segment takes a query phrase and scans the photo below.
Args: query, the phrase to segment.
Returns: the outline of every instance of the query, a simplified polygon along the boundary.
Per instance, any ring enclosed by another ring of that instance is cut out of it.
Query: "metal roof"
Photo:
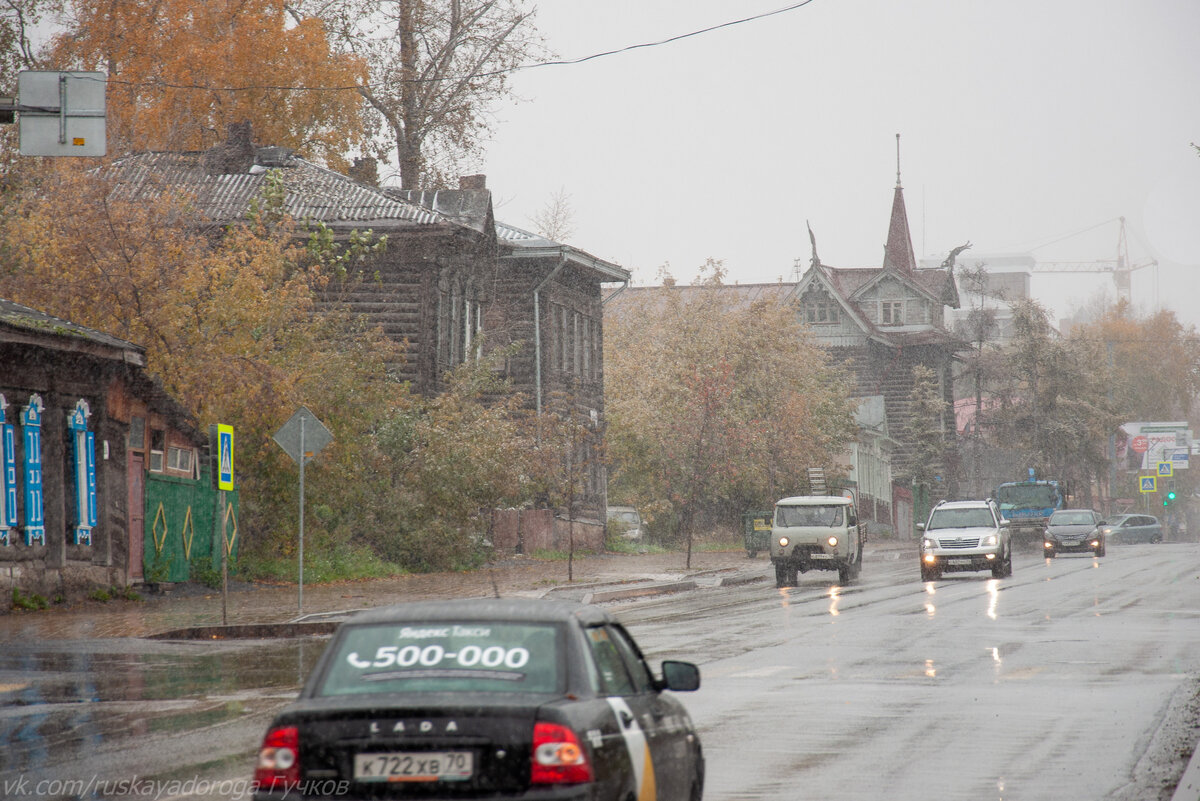
[[[277,148],[257,148],[255,161],[246,171],[216,174],[205,166],[205,152],[155,152],[132,155],[115,161],[107,171],[117,181],[114,196],[142,200],[157,198],[167,192],[184,193],[192,197],[204,215],[215,220],[229,220],[244,216],[255,198],[261,195],[269,168],[278,168],[283,179],[285,211],[296,219],[332,224],[345,223],[369,224],[375,227],[400,225],[428,225],[450,222],[446,216],[428,208],[391,196],[382,189],[358,182],[344,175],[306,161]]]
[[[602,275],[602,280],[612,282],[628,282],[631,278],[630,272],[624,268],[568,245],[561,244],[538,234],[521,229],[515,226],[497,221],[495,225],[498,240],[510,248],[509,258],[546,258],[561,257],[577,264],[594,270]]]

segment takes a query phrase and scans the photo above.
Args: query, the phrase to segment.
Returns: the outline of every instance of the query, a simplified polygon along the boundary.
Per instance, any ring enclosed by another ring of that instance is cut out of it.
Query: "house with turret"
[[[882,420],[895,443],[892,459],[893,475],[902,479],[911,466],[906,434],[910,428],[909,399],[914,388],[914,367],[931,369],[947,406],[938,424],[944,432],[948,461],[941,485],[930,490],[937,496],[954,496],[957,492],[956,459],[953,453],[955,426],[953,410],[953,367],[957,353],[966,345],[947,325],[947,309],[958,309],[959,298],[953,273],[953,258],[936,268],[920,268],[913,251],[902,186],[898,174],[882,264],[878,267],[843,268],[826,265],[817,254],[814,236],[811,262],[794,289],[793,299],[816,340],[853,371],[857,384],[857,396],[882,398]]]

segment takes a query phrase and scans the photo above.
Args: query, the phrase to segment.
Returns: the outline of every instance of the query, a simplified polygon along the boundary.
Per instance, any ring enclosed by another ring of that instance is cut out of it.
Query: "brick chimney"
[[[348,171],[348,177],[365,184],[377,187],[379,186],[379,178],[378,167],[376,159],[372,157],[356,157],[352,165]]]
[[[212,175],[243,173],[248,171],[255,161],[256,149],[252,142],[252,129],[249,121],[227,124],[227,140],[217,144],[205,153],[203,161],[206,171]]]

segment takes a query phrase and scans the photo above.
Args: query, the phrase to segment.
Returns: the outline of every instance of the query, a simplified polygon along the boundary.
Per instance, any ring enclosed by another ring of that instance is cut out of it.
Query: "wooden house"
[[[397,377],[427,396],[439,392],[447,370],[479,355],[481,346],[520,345],[503,369],[516,390],[526,394],[539,414],[566,396],[590,432],[571,462],[586,466],[583,491],[573,504],[573,513],[604,526],[604,483],[599,441],[603,434],[603,392],[601,283],[629,281],[628,271],[582,251],[496,221],[485,176],[465,176],[454,190],[405,190],[375,186],[312,164],[282,148],[254,146],[247,127],[231,126],[229,141],[207,151],[139,154],[118,160],[111,170],[121,195],[149,199],[168,189],[189,195],[208,220],[226,222],[242,218],[253,200],[265,191],[268,172],[276,169],[284,190],[283,210],[297,220],[324,224],[340,239],[354,231],[387,237],[387,247],[370,262],[372,277],[351,286],[336,297],[406,348],[406,361],[394,366]]]
[[[195,537],[187,550],[196,558],[212,552],[199,517],[211,512],[211,503],[189,516],[189,501],[175,502],[181,494],[191,497],[205,483],[201,466],[207,443],[187,413],[146,374],[143,347],[6,300],[0,302],[0,571],[19,592],[48,598],[80,596],[85,590],[137,584],[145,578],[145,564],[166,563],[163,553],[182,552],[183,519],[192,520]],[[147,520],[147,494],[159,489],[163,504],[155,535],[155,520]],[[187,577],[187,565],[181,559],[174,564],[175,577]],[[180,506],[178,517],[168,511]]]
[[[815,239],[811,263],[795,287],[794,300],[805,323],[809,325],[816,340],[852,369],[857,380],[857,396],[883,396],[888,431],[896,441],[892,469],[902,477],[910,466],[907,436],[914,367],[924,366],[932,370],[947,408],[938,423],[944,432],[950,463],[938,496],[956,494],[954,444],[953,383],[955,354],[965,348],[965,343],[947,328],[945,309],[960,306],[951,263],[932,269],[919,269],[913,252],[902,187],[897,180],[882,267],[872,268],[835,268],[822,263],[816,252]]]

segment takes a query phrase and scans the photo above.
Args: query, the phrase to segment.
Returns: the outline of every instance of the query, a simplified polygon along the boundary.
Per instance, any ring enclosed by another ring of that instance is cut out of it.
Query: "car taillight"
[[[561,784],[590,782],[594,777],[585,751],[576,734],[570,729],[562,725],[538,721],[533,729],[531,784]]]
[[[268,790],[287,785],[298,785],[300,778],[299,749],[299,737],[298,728],[293,726],[270,729],[265,736],[260,751],[254,779],[259,788]]]

